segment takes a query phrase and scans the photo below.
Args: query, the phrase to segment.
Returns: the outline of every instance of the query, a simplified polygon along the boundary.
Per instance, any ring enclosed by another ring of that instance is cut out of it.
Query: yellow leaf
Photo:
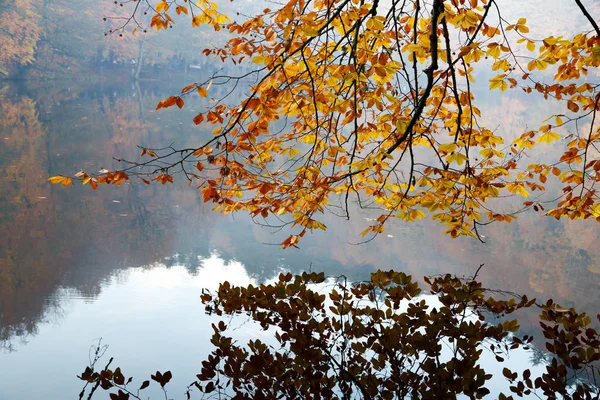
[[[409,213],[409,218],[412,220],[419,220],[423,219],[426,215],[422,210],[415,209],[417,210],[411,210]]]
[[[72,184],[72,179],[64,176],[59,176],[61,175],[58,176],[53,176],[48,179],[52,184],[58,184],[62,183],[64,187]]]
[[[448,163],[456,162],[459,166],[463,164],[467,159],[468,158],[464,155],[460,153],[453,153],[455,154],[451,154],[445,158]]]
[[[197,15],[193,17],[192,22],[192,26],[194,27],[198,27],[202,24],[203,20],[201,16],[200,16]]]
[[[490,84],[489,89],[492,90],[498,88],[502,91],[505,91],[508,87],[508,83],[504,80],[506,76],[505,74],[500,74],[502,75],[498,75],[495,77],[490,79]]]
[[[405,46],[404,50],[410,52],[419,52],[423,50],[423,48],[417,44],[410,44],[406,46]]]
[[[199,96],[204,97],[206,97],[208,94],[208,92],[204,87],[200,86],[199,85],[197,89]]]
[[[487,148],[482,150],[481,149],[480,153],[485,159],[493,157],[494,154],[493,149],[489,148]]]
[[[455,151],[456,147],[456,144],[454,143],[448,143],[439,146],[438,150],[441,151],[449,153]]]
[[[302,152],[299,149],[295,148],[289,148],[288,151],[288,155],[290,158],[294,158],[295,156],[300,154]]]
[[[217,24],[223,24],[227,23],[231,21],[229,17],[227,15],[223,14],[219,14],[215,19]]]
[[[560,135],[558,133],[552,132],[547,132],[538,138],[538,143],[550,143],[553,141],[558,140],[560,139]]]
[[[522,184],[514,183],[507,185],[507,188],[511,193],[518,194],[525,198],[529,196],[529,194]]]
[[[500,46],[494,43],[494,45],[490,45],[488,46],[489,48],[487,52],[486,51],[486,55],[490,56],[494,58],[498,58],[501,54]]]
[[[62,182],[65,178],[66,177],[62,176],[58,175],[60,176],[53,176],[48,179],[52,184],[57,184]]]
[[[158,12],[159,13],[163,11],[167,11],[169,9],[169,5],[165,2],[167,1],[161,1],[158,3],[157,4],[155,8],[157,13]]]
[[[383,30],[385,26],[384,25],[384,21],[382,21],[383,17],[374,17],[368,20],[366,25],[368,29],[381,30]]]
[[[593,216],[596,218],[600,217],[600,204],[597,204],[593,206],[591,210]]]
[[[255,56],[252,60],[253,63],[258,64],[263,64],[265,60],[265,57],[261,55],[257,55],[259,56]]]
[[[312,37],[318,36],[319,33],[318,30],[312,27],[305,27],[301,29],[307,36]]]
[[[548,64],[547,62],[542,60],[537,59],[531,61],[527,64],[528,70],[531,71],[535,69],[541,70],[545,70],[546,69]]]

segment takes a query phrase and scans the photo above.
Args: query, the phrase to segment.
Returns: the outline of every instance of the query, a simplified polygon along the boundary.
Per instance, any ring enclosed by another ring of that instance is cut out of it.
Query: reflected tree
[[[203,292],[202,299],[208,312],[221,318],[211,326],[214,332],[211,341],[214,348],[205,360],[195,382],[188,387],[187,398],[198,391],[208,398],[261,399],[283,398],[398,399],[412,398],[427,399],[482,398],[491,393],[486,384],[492,377],[480,361],[484,350],[494,355],[507,382],[506,392],[499,395],[499,399],[522,397],[533,398],[592,399],[600,395],[597,379],[600,356],[600,338],[589,316],[559,306],[550,301],[540,305],[524,296],[488,290],[474,279],[460,279],[446,275],[426,279],[431,296],[424,298],[418,284],[404,273],[378,270],[367,281],[350,284],[344,276],[326,280],[324,273],[281,274],[276,282],[258,286],[236,287],[224,281],[215,293]],[[509,315],[534,306],[540,309],[539,321],[547,340],[545,345],[552,358],[538,377],[528,369],[515,372],[501,364],[516,348],[529,349],[532,338],[514,335],[519,327],[517,319],[507,319],[502,322],[490,322],[486,315],[497,316]],[[142,391],[150,385],[150,379],[139,385],[126,378],[120,368],[110,369],[110,364],[104,368],[87,367],[79,378],[86,382],[79,398],[98,387],[111,391],[111,399],[145,399]],[[228,326],[232,315],[248,315],[255,324],[255,328],[267,331],[273,340],[250,339],[247,343],[235,340],[234,329]],[[158,372],[150,377],[164,391],[172,376],[170,371]]]

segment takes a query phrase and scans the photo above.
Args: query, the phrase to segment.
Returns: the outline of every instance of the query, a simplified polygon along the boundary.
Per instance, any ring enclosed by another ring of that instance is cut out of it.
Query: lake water
[[[596,314],[600,287],[600,228],[596,222],[553,220],[532,212],[523,214],[511,224],[495,224],[482,231],[486,244],[467,238],[452,239],[442,234],[442,228],[429,220],[414,225],[392,220],[384,233],[369,243],[356,245],[371,216],[355,210],[350,220],[325,216],[328,231],[307,235],[297,249],[281,250],[279,245],[284,235],[256,225],[246,215],[222,216],[212,211],[196,190],[183,184],[146,186],[140,182],[119,187],[102,187],[96,192],[80,185],[65,188],[48,184],[48,176],[118,167],[112,156],[134,159],[140,153],[136,145],[160,147],[174,142],[180,146],[197,143],[211,134],[193,125],[192,118],[205,100],[189,101],[183,110],[153,111],[157,102],[196,78],[190,75],[180,82],[145,81],[136,86],[126,78],[111,77],[102,84],[78,85],[71,82],[7,85],[0,90],[0,399],[73,399],[82,387],[76,377],[88,364],[88,350],[100,338],[110,346],[108,353],[130,375],[147,376],[154,371],[171,369],[175,376],[172,387],[180,388],[191,382],[209,348],[210,318],[205,315],[199,296],[203,287],[214,288],[224,280],[239,284],[265,281],[284,269],[295,273],[310,269],[364,280],[375,269],[396,269],[417,276],[446,273],[470,276],[484,262],[479,278],[489,287],[510,290],[540,299],[553,298],[559,303]],[[503,109],[504,123],[522,125],[526,110],[519,109],[520,99],[488,99],[490,105]],[[523,333],[536,333],[533,313],[522,320]]]

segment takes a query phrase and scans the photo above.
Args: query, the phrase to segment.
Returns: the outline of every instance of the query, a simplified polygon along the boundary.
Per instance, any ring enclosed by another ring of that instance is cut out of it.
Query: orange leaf
[[[182,89],[182,93],[184,93],[196,87],[196,83],[195,83],[191,85],[189,85],[187,86]]]
[[[201,190],[204,200],[204,202],[207,202],[212,199],[216,200],[219,196],[218,197],[218,192],[212,187],[206,187]]]
[[[177,101],[177,97],[173,96],[172,96],[162,101],[157,105],[156,109],[165,108],[171,107],[171,106],[175,105]]]
[[[555,167],[553,167],[552,170],[553,175],[558,176],[560,175],[561,171],[559,168]]]
[[[574,112],[578,112],[579,110],[579,106],[574,102],[570,100],[567,102],[567,106],[570,111]]]
[[[195,116],[193,120],[194,124],[199,125],[204,119],[204,118],[203,114],[199,114]]]

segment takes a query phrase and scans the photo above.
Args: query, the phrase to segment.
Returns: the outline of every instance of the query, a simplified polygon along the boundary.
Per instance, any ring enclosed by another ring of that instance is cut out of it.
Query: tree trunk
[[[138,81],[141,71],[143,60],[143,47],[144,41],[142,40],[139,42],[138,51],[137,68],[135,74],[135,80]]]

